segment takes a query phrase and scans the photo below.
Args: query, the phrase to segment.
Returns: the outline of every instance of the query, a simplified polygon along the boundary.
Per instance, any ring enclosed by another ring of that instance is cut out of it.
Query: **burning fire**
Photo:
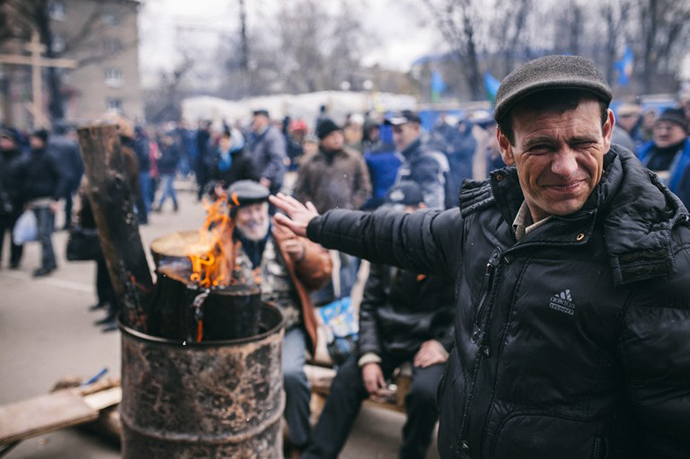
[[[203,204],[207,212],[206,220],[199,232],[199,242],[188,246],[185,251],[192,264],[192,273],[189,279],[201,288],[226,287],[235,283],[232,276],[235,260],[235,249],[232,238],[234,223],[230,216],[230,208],[234,205],[240,205],[237,197],[234,193],[229,200],[227,194],[222,194],[215,202],[211,203],[204,199]]]

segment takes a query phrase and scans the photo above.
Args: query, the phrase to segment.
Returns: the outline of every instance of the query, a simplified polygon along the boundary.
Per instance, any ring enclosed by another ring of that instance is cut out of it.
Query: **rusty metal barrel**
[[[150,336],[120,325],[122,333],[122,382],[123,396],[120,408],[123,430],[122,457],[126,459],[155,458],[218,458],[273,459],[282,458],[282,439],[280,425],[285,401],[281,365],[282,344],[284,332],[282,314],[274,307],[263,303],[261,310],[261,329],[259,335],[235,340],[189,343]]]

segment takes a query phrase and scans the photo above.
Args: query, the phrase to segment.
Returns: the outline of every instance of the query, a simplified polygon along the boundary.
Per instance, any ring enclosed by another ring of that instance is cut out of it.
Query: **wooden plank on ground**
[[[60,391],[40,396],[18,402],[0,406],[0,445],[10,443],[90,421],[98,418],[98,411],[90,407],[79,395],[69,391]]]

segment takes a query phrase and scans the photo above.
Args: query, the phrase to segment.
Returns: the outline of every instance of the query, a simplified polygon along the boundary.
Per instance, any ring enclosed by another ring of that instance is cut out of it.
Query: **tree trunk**
[[[655,47],[655,43],[657,27],[657,0],[649,0],[647,4],[646,17],[643,19],[647,21],[647,27],[644,28],[645,32],[644,43],[644,71],[643,75],[644,91],[648,94],[652,92],[652,82],[654,77],[657,73],[656,65]]]
[[[133,198],[124,173],[124,162],[117,127],[113,125],[106,126],[87,126],[78,130],[80,148],[84,163],[85,175],[87,179],[87,193],[98,229],[100,242],[115,294],[123,309],[122,319],[127,326],[146,333],[149,302],[153,286],[152,278],[139,233],[137,220],[133,210]]]

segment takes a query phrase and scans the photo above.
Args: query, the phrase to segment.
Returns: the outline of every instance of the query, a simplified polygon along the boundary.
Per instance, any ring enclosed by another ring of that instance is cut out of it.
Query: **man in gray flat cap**
[[[530,62],[506,77],[499,88],[495,113],[499,150],[508,167],[493,172],[487,181],[466,184],[461,191],[459,209],[418,211],[411,214],[391,211],[369,214],[336,210],[318,217],[313,208],[281,195],[271,200],[286,213],[276,221],[320,244],[371,260],[448,278],[454,282],[457,298],[454,343],[439,389],[440,428],[438,444],[442,458],[548,459],[617,458],[687,458],[690,451],[690,216],[680,200],[628,151],[610,144],[614,118],[608,107],[612,90],[591,62],[578,56],[548,56]]]

